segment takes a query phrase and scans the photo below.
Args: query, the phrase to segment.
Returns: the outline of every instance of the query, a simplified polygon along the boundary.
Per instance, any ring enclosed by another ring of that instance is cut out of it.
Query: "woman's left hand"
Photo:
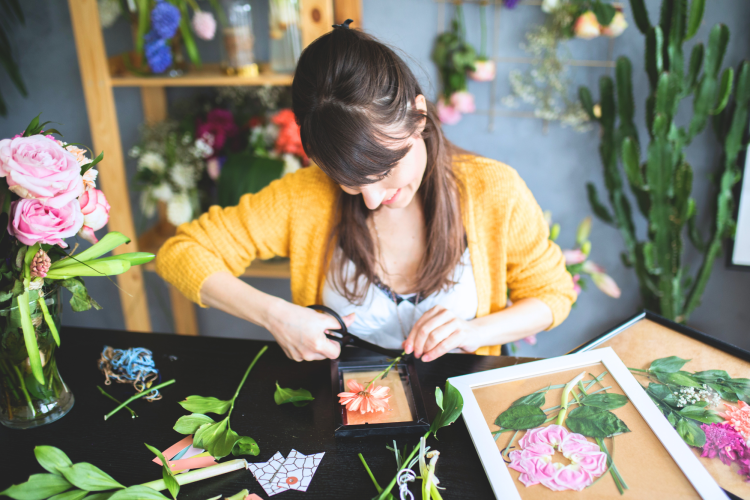
[[[404,351],[408,354],[414,352],[415,357],[421,359],[426,362],[431,361],[454,349],[459,348],[467,352],[475,352],[480,346],[478,333],[471,323],[457,317],[449,310],[441,306],[435,306],[423,314],[413,327],[409,335],[403,344]]]

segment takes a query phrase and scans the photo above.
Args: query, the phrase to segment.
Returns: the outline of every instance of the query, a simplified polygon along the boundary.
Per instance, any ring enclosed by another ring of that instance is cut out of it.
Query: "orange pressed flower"
[[[355,380],[349,380],[347,385],[350,392],[344,392],[337,394],[340,399],[339,403],[346,406],[347,410],[352,411],[359,410],[363,414],[370,412],[381,411],[383,412],[389,408],[388,400],[391,396],[387,394],[390,388],[381,386],[375,386],[366,391],[364,387]]]
[[[741,434],[746,441],[750,442],[750,405],[740,400],[737,407],[725,404],[726,410],[724,413],[718,413],[721,417],[725,418],[727,422],[731,424],[734,429]]]

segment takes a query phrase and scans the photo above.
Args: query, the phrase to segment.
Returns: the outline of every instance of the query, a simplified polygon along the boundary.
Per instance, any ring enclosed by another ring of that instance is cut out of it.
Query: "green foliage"
[[[467,72],[476,70],[474,64],[477,59],[476,51],[466,40],[462,6],[459,2],[455,9],[455,16],[451,23],[451,29],[439,35],[432,52],[432,59],[437,65],[442,86],[442,97],[447,100],[455,92],[467,89]]]
[[[308,390],[300,388],[296,390],[285,388],[281,388],[276,381],[276,389],[274,393],[274,400],[277,405],[279,405],[291,402],[295,406],[299,407],[306,406],[311,401],[315,399]]]
[[[520,398],[512,403],[510,407],[521,405],[529,405],[533,406],[540,407],[545,404],[545,392],[536,392],[529,395]]]
[[[20,0],[8,0],[2,3],[4,8],[2,10],[4,19],[7,23],[0,24],[0,66],[8,76],[10,80],[22,96],[27,97],[27,90],[19,69],[18,64],[14,55],[17,51],[12,45],[6,31],[9,26],[24,24],[25,20],[21,7]],[[0,94],[0,116],[7,116],[8,109],[1,93]]]
[[[679,371],[689,360],[683,359],[676,356],[667,357],[658,359],[651,363],[649,368],[649,372],[671,373]]]
[[[626,424],[610,411],[592,406],[582,406],[572,410],[569,414],[565,422],[569,429],[574,432],[590,437],[599,438],[604,438],[628,432],[630,431]]]
[[[167,460],[161,451],[145,443],[144,443],[147,448],[158,457],[162,464],[162,474],[163,480],[168,490],[172,496],[173,500],[177,500],[177,496],[180,489],[180,485],[176,480]]]
[[[193,413],[193,414],[180,417],[173,428],[179,433],[184,434],[195,434],[200,427],[206,424],[211,424],[216,422],[206,415]]]
[[[650,92],[646,99],[646,122],[650,140],[647,145],[640,145],[633,121],[632,71],[630,61],[622,56],[617,62],[614,81],[608,77],[600,79],[601,135],[600,152],[610,207],[603,204],[591,183],[587,184],[588,197],[594,213],[602,220],[618,227],[625,243],[624,261],[632,265],[637,275],[643,306],[673,320],[684,322],[699,304],[714,263],[720,252],[723,238],[732,237],[734,205],[732,189],[739,178],[739,154],[744,146],[742,140],[747,127],[750,102],[750,65],[744,61],[738,69],[722,68],[730,37],[728,28],[720,24],[713,27],[706,45],[699,43],[693,47],[688,63],[684,59],[683,44],[688,39],[694,37],[700,26],[705,8],[705,0],[663,0],[658,25],[651,25],[643,0],[631,0],[631,7],[636,24],[645,37],[644,67],[650,84]],[[713,221],[708,241],[704,241],[697,226],[698,214],[692,191],[693,172],[685,155],[685,149],[704,128],[712,115],[714,129],[724,149],[717,174]],[[696,276],[690,275],[682,262],[686,235],[702,255],[702,264]],[[648,225],[645,241],[638,236],[621,171]],[[678,111],[684,99],[692,100],[692,115],[686,124],[677,123]],[[593,99],[589,90],[582,87],[578,94],[585,110],[593,113]]]
[[[280,178],[284,168],[283,160],[257,156],[247,152],[230,155],[221,171],[217,184],[218,204],[224,207],[237,205],[242,195],[249,193],[256,193],[276,179]]]
[[[581,405],[588,406],[599,408],[605,410],[613,410],[621,407],[628,403],[628,398],[624,395],[613,393],[600,393],[587,396],[582,399]]]
[[[448,382],[446,382],[445,393],[436,387],[436,401],[441,410],[432,423],[428,434],[431,433],[437,438],[436,434],[439,429],[449,425],[456,421],[461,414],[464,402],[463,398],[458,390]]]
[[[526,404],[519,404],[510,407],[496,418],[494,424],[506,429],[523,430],[537,427],[546,421],[546,414],[539,406]]]
[[[230,401],[220,400],[214,397],[189,396],[183,401],[178,403],[186,410],[195,413],[213,413],[221,415],[227,412],[230,408],[232,406],[233,400]]]

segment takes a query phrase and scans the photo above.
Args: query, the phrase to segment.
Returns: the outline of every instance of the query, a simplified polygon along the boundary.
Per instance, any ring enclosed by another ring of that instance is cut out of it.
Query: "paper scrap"
[[[218,464],[215,460],[209,453],[202,449],[193,446],[193,436],[189,435],[163,452],[164,457],[167,458],[169,466],[174,473],[179,473],[194,469],[207,467]],[[157,457],[151,460],[159,465],[163,465],[160,459]]]
[[[262,500],[262,498],[256,494],[253,493],[246,496],[244,500]]]
[[[302,454],[296,450],[292,449],[289,455],[276,473],[271,482],[271,486],[275,488],[286,489],[291,489],[305,492],[307,489],[325,453],[323,452],[312,455],[306,455]]]
[[[179,473],[191,469],[195,469],[218,465],[214,458],[208,452],[204,452],[190,458],[173,461],[168,462],[171,470],[175,473]]]
[[[256,479],[263,488],[266,493],[271,496],[281,492],[286,491],[286,489],[272,486],[271,481],[278,470],[285,461],[283,455],[277,451],[271,459],[266,462],[260,463],[248,463],[247,467],[253,474]]]
[[[193,441],[193,436],[189,435],[184,438],[164,451],[162,453],[167,460],[171,460],[173,458],[181,451],[185,448],[192,445]],[[157,457],[151,460],[159,465],[162,465],[162,461]]]

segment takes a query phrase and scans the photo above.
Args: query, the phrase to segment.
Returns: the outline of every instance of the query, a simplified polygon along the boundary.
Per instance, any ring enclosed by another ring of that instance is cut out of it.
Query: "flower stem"
[[[232,412],[234,407],[234,403],[251,370],[254,366],[262,354],[268,349],[268,345],[264,345],[255,357],[247,369],[234,395],[231,400],[231,405],[229,411],[227,415],[227,420]]]
[[[402,351],[402,354],[395,358],[388,367],[387,367],[372,379],[367,385],[364,390],[364,392],[368,392],[369,388],[373,385],[373,383],[379,379],[385,374],[390,371],[393,367],[395,365],[399,362],[406,353]]]
[[[520,431],[517,430],[511,438],[511,439],[505,449],[502,453],[501,456],[505,456],[508,452],[512,445],[515,440],[515,439]]]
[[[360,452],[358,455],[370,478],[375,486],[378,493],[382,493],[382,489],[376,480],[370,469],[363,456]]]
[[[172,384],[176,382],[176,380],[172,379],[142,392],[138,393],[131,397],[123,403],[109,413],[104,416],[105,421],[109,419],[113,415],[124,407],[125,407],[130,403],[149,394],[153,391],[158,390],[162,388]]]
[[[105,396],[111,400],[118,404],[122,404],[121,402],[112,396],[107,393],[104,389],[97,385],[97,389]],[[137,414],[131,409],[126,405],[123,407],[128,410],[131,414],[132,419],[133,418],[137,418]]]
[[[391,481],[384,489],[381,493],[377,500],[385,500],[395,485],[397,480],[397,474]],[[417,445],[413,449],[412,451],[402,464],[408,464],[421,446]],[[426,438],[430,435],[431,431],[429,431],[423,436]]]
[[[44,319],[58,347],[60,346],[60,337],[55,323],[50,314],[45,301],[44,296],[39,296],[38,303],[42,311]]]
[[[628,367],[628,369],[632,371],[636,371],[645,373],[649,373],[648,370],[633,368]]]
[[[212,466],[176,475],[174,477],[178,484],[183,485],[192,483],[209,478],[248,467],[246,459],[235,459],[230,461],[222,463]],[[157,491],[165,490],[166,486],[163,479],[144,483],[141,485]]]
[[[564,420],[568,409],[568,402],[570,393],[573,388],[587,373],[584,371],[568,383],[565,387],[562,394],[561,403],[561,410],[559,414],[558,413],[557,425],[563,425]]]
[[[31,400],[30,396],[27,390],[22,374],[19,369],[16,365],[12,365],[15,372],[19,380],[20,384],[20,388],[29,407],[31,412],[32,416],[36,416],[36,412]]]

